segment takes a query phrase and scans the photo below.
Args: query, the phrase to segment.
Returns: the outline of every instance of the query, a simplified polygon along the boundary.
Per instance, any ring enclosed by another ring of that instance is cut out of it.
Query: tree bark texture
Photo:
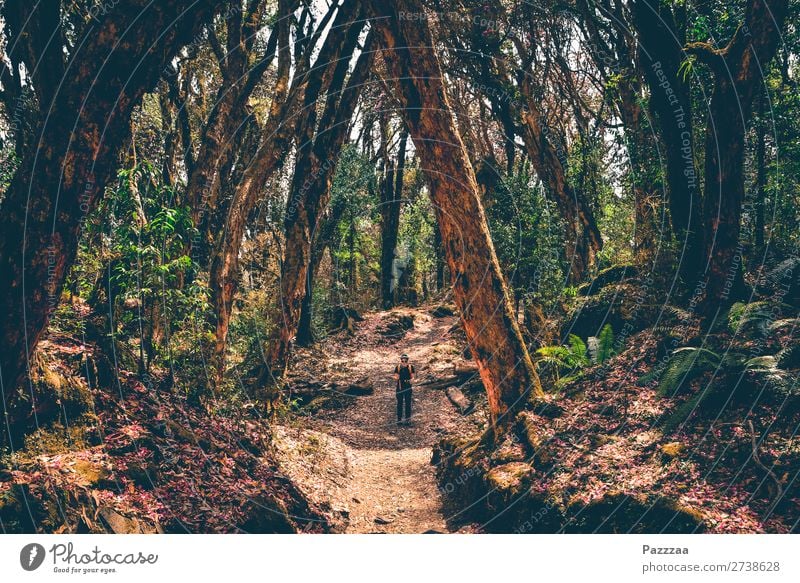
[[[479,189],[475,174],[453,120],[431,34],[424,19],[411,22],[401,17],[400,12],[423,13],[420,2],[409,0],[402,2],[374,2],[373,25],[379,36],[384,61],[402,106],[402,114],[429,182],[429,187],[453,281],[454,297],[460,312],[466,335],[487,391],[492,427],[499,428],[510,422],[510,413],[522,407],[530,393],[541,395],[542,389],[517,324],[491,239],[486,217],[479,198]]]
[[[0,366],[6,413],[26,372],[30,357],[58,302],[66,276],[75,259],[83,222],[96,206],[105,187],[117,169],[119,149],[129,137],[131,112],[146,91],[151,90],[179,48],[191,41],[211,18],[217,3],[209,0],[165,0],[155,3],[133,0],[116,5],[98,24],[90,24],[76,44],[79,48],[69,61],[69,83],[60,84],[63,75],[48,80],[57,86],[43,91],[46,112],[38,129],[38,148],[35,156],[23,160],[8,189],[3,204],[4,227],[0,236],[0,299],[4,321],[16,323],[2,328],[3,351],[0,355]],[[35,70],[37,62],[27,63],[29,70]],[[39,55],[50,62],[53,56]]]

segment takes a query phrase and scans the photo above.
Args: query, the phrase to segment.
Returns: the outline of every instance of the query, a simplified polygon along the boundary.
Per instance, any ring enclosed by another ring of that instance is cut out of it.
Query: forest
[[[0,533],[788,533],[800,531],[800,128],[800,2],[794,0],[336,0],[0,0],[0,398]]]

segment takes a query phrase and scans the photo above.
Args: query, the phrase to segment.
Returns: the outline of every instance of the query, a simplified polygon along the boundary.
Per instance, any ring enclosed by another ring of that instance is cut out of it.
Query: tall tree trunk
[[[480,201],[475,174],[454,123],[432,37],[424,19],[412,22],[399,16],[398,12],[422,14],[424,10],[418,0],[407,0],[400,2],[376,2],[374,26],[381,40],[382,55],[390,78],[394,79],[403,117],[429,181],[429,187],[443,239],[448,263],[454,279],[454,293],[469,344],[477,362],[480,375],[487,392],[492,427],[499,429],[510,424],[512,413],[522,407],[530,393],[540,396],[543,392],[517,324],[491,239],[486,217]]]
[[[546,186],[548,192],[555,201],[566,228],[565,238],[567,259],[570,264],[570,280],[575,283],[580,282],[595,264],[597,255],[602,248],[602,240],[593,211],[582,193],[571,186],[566,175],[566,151],[555,148],[550,132],[543,123],[543,118],[539,117],[537,111],[530,106],[523,115],[524,126],[523,137],[533,166],[537,174]]]
[[[382,191],[381,222],[381,296],[384,309],[390,308],[394,303],[394,261],[398,238],[406,151],[408,132],[404,127],[401,134],[396,165],[389,160]]]
[[[69,83],[57,86],[38,131],[39,145],[36,156],[23,161],[6,193],[2,209],[4,223],[0,238],[0,306],[7,325],[2,330],[3,351],[0,355],[0,370],[7,412],[24,377],[29,359],[59,300],[64,281],[75,259],[84,219],[94,210],[107,183],[117,169],[119,150],[130,134],[130,115],[144,93],[154,87],[161,73],[181,46],[189,42],[211,18],[216,3],[209,0],[166,0],[156,3],[131,0],[114,6],[98,25],[91,25],[75,46],[80,47],[71,58]],[[28,63],[28,70],[36,70],[36,63]],[[59,84],[61,77],[49,81]]]
[[[763,119],[765,95],[763,92],[759,97],[759,114],[756,131],[756,175],[754,213],[754,241],[756,260],[759,261],[763,260],[763,256],[765,241],[765,214],[767,175],[766,162],[766,137],[765,124]]]
[[[305,293],[302,299],[296,337],[296,344],[299,346],[309,346],[313,344],[315,339],[313,329],[313,291],[316,272],[324,248],[312,250],[305,286]]]
[[[702,269],[702,210],[699,180],[695,164],[695,153],[689,84],[683,81],[680,68],[685,58],[682,45],[685,36],[677,21],[685,19],[685,7],[675,5],[675,10],[679,12],[677,20],[673,8],[662,1],[634,0],[632,7],[633,18],[641,48],[638,53],[639,63],[650,92],[650,108],[657,122],[665,148],[666,172],[672,229],[679,245],[679,276],[688,287],[696,283]]]
[[[175,104],[171,97],[175,92],[174,83],[178,80],[173,78],[163,82],[159,87],[158,95],[161,121],[161,130],[164,137],[164,151],[161,174],[163,182],[172,188],[176,189],[178,169],[177,167],[178,155],[177,147],[178,137],[175,124],[176,115]]]
[[[366,44],[346,85],[341,90],[348,67],[348,59],[342,57],[336,65],[320,124],[316,129],[307,126],[305,137],[301,138],[304,146],[298,155],[285,217],[285,243],[283,260],[281,266],[281,289],[279,301],[279,314],[275,322],[262,379],[272,385],[283,375],[287,366],[291,339],[295,335],[307,277],[313,233],[318,228],[319,220],[330,199],[330,186],[343,144],[348,134],[351,117],[371,67],[373,53]],[[351,25],[348,31],[348,40],[343,55],[352,54],[363,23],[359,21]],[[305,101],[309,106],[317,100],[315,95]]]
[[[247,101],[271,62],[275,53],[281,27],[286,27],[286,16],[290,10],[287,1],[282,1],[277,24],[271,32],[266,44],[265,53],[257,57],[254,65],[250,63],[261,14],[266,3],[262,0],[248,3],[248,11],[228,10],[226,21],[226,43],[223,49],[212,27],[208,32],[211,43],[216,50],[223,81],[215,97],[210,115],[201,132],[198,153],[188,178],[186,190],[194,224],[199,230],[202,236],[192,243],[194,254],[206,255],[209,242],[205,235],[210,216],[217,207],[217,202],[220,196],[223,169],[231,164],[236,153],[234,137],[250,114]],[[193,248],[199,243],[199,249]]]
[[[346,205],[342,203],[333,205],[323,223],[318,230],[318,234],[314,239],[306,284],[305,295],[302,301],[296,340],[298,346],[310,346],[315,340],[312,327],[314,285],[319,267],[325,252],[333,243],[334,236],[343,212]],[[335,304],[334,295],[330,295],[330,301]],[[336,278],[332,275],[332,280],[335,286]]]
[[[656,223],[657,194],[658,189],[653,178],[655,172],[650,166],[656,162],[655,147],[644,117],[644,111],[639,102],[641,91],[638,83],[622,80],[619,85],[620,100],[618,109],[626,131],[626,142],[631,170],[631,184],[634,196],[635,217],[634,256],[638,264],[644,265],[651,261],[656,250],[658,229]]]
[[[522,113],[523,128],[522,135],[532,166],[555,202],[566,227],[565,239],[567,259],[570,263],[570,280],[576,283],[583,280],[595,263],[597,254],[602,248],[602,238],[593,212],[583,193],[572,187],[568,180],[566,172],[567,154],[564,147],[559,147],[553,134],[539,108],[531,87],[527,74],[523,73],[518,83],[527,106]]]
[[[436,281],[436,290],[440,292],[445,288],[445,271],[446,267],[442,243],[441,231],[438,225],[438,221],[434,223],[434,243],[435,259]]]
[[[233,302],[238,286],[239,254],[247,219],[258,199],[260,193],[273,175],[282,165],[295,131],[294,125],[287,119],[293,108],[293,99],[288,98],[290,64],[288,23],[285,18],[280,18],[277,28],[278,48],[278,63],[275,86],[269,116],[264,128],[262,140],[234,193],[226,215],[224,226],[215,244],[211,259],[209,281],[214,301],[215,331],[214,362],[217,373],[217,384],[222,379],[225,363],[225,352]]]
[[[742,206],[744,199],[744,180],[743,173],[746,130],[751,117],[753,101],[762,81],[762,77],[776,51],[780,38],[780,30],[786,17],[788,0],[750,0],[743,21],[726,47],[717,49],[706,43],[689,43],[686,51],[695,55],[712,69],[714,80],[714,87],[710,102],[705,144],[705,181],[704,204],[706,257],[708,262],[705,312],[711,314],[742,293],[742,245],[739,239],[740,235]]]
[[[347,237],[348,247],[349,296],[351,305],[358,294],[359,278],[358,262],[356,252],[356,245],[358,238],[357,228],[355,218],[351,213]]]
[[[263,132],[263,137],[251,163],[244,172],[241,183],[236,188],[225,219],[225,225],[216,242],[211,262],[210,283],[214,296],[215,334],[214,358],[218,379],[222,378],[232,305],[238,286],[239,256],[247,219],[269,180],[282,165],[303,123],[315,108],[308,107],[298,113],[302,98],[310,92],[314,92],[315,97],[330,86],[334,69],[340,61],[346,39],[345,26],[352,17],[353,7],[338,13],[314,65],[310,68],[310,54],[298,56],[291,90],[288,86],[291,66],[289,51],[289,28],[287,19],[280,19],[278,28],[279,42],[277,79],[269,116]],[[319,24],[315,37],[324,31],[336,9],[332,8]],[[284,14],[288,4],[283,0],[280,14]]]

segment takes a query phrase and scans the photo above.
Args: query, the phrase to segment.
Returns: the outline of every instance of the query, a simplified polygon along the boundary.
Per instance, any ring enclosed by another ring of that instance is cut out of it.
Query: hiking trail
[[[450,403],[444,390],[416,386],[425,380],[448,375],[454,361],[460,359],[461,347],[452,331],[459,319],[455,316],[436,318],[423,308],[399,308],[391,311],[366,314],[352,335],[340,333],[320,341],[311,351],[318,359],[308,368],[308,354],[302,355],[303,369],[295,368],[293,375],[308,374],[320,378],[367,379],[374,388],[373,394],[354,398],[355,403],[343,409],[327,411],[298,420],[293,426],[281,426],[275,436],[281,454],[281,469],[294,480],[316,501],[329,509],[340,530],[350,533],[400,533],[449,532],[431,460],[432,447],[442,433],[475,426],[482,416],[480,410],[464,418]],[[413,392],[412,425],[399,427],[396,423],[396,399],[392,372],[402,353],[407,353],[417,372]],[[397,316],[413,316],[414,326],[404,333],[388,334],[381,327]]]

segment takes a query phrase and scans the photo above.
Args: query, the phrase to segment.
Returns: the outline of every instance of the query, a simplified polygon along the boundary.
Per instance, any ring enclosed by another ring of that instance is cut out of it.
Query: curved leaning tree
[[[145,93],[153,88],[181,47],[191,43],[224,3],[211,0],[166,0],[155,2],[132,0],[95,13],[75,15],[68,2],[5,2],[2,7],[10,66],[4,62],[0,78],[6,107],[13,112],[26,100],[34,103],[26,113],[31,128],[17,152],[21,160],[2,202],[3,227],[0,233],[0,307],[6,323],[1,331],[0,371],[5,429],[11,431],[30,358],[60,298],[67,273],[75,260],[83,219],[96,207],[107,184],[117,170],[120,149],[129,137],[131,114]]]
[[[401,115],[408,128],[426,174],[449,268],[453,278],[453,294],[460,312],[467,338],[487,392],[492,426],[503,427],[511,421],[511,413],[522,407],[529,395],[541,396],[542,389],[517,323],[510,298],[499,265],[480,198],[475,172],[454,123],[432,37],[424,17],[407,19],[408,14],[424,15],[424,8],[418,1],[376,2],[373,6],[373,23],[380,40],[379,45],[397,97],[401,105]]]

